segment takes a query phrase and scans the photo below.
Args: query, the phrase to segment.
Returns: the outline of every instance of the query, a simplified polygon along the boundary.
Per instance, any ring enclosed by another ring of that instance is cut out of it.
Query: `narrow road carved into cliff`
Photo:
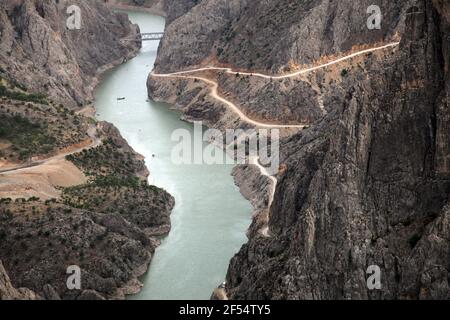
[[[276,189],[278,182],[277,178],[269,173],[267,169],[268,168],[266,168],[260,164],[259,159],[258,157],[253,157],[249,159],[249,164],[257,166],[259,168],[261,175],[265,176],[269,178],[271,184],[271,188],[269,193],[268,210],[270,210],[274,200]],[[270,237],[269,228],[268,222],[259,230],[260,234],[264,236],[265,237]]]
[[[259,77],[267,79],[283,79],[295,77],[304,74],[328,67],[353,58],[373,52],[395,47],[399,45],[399,42],[394,42],[385,45],[373,48],[362,50],[314,67],[303,69],[293,73],[278,76],[268,75],[257,73],[244,72],[234,71],[230,68],[212,67],[214,66],[163,74],[152,73],[151,76],[163,78],[175,78],[199,80],[204,82],[211,87],[211,96],[226,105],[244,121],[257,127],[270,128],[303,128],[307,126],[307,124],[299,124],[295,125],[289,124],[271,124],[254,120],[245,115],[240,108],[230,101],[222,97],[218,93],[218,83],[207,78],[193,75],[190,74],[203,71],[224,71],[227,73],[237,75],[246,75],[255,77]]]
[[[303,128],[307,125],[302,124],[298,125],[288,125],[270,124],[261,122],[251,119],[242,112],[238,106],[222,97],[218,93],[218,83],[203,77],[197,76],[174,76],[170,74],[168,75],[161,75],[153,74],[153,76],[160,77],[165,77],[169,78],[174,77],[178,78],[200,80],[211,86],[211,91],[210,95],[215,99],[221,102],[231,109],[235,113],[239,116],[240,119],[248,123],[260,128]]]
[[[304,74],[321,69],[349,60],[358,56],[398,46],[401,43],[397,42],[393,42],[385,45],[363,50],[359,51],[353,53],[320,65],[301,70],[291,73],[283,75],[270,75],[258,73],[235,71],[230,68],[218,67],[213,66],[181,71],[172,73],[164,74],[157,74],[153,73],[152,75],[161,77],[164,76],[168,77],[171,76],[173,77],[179,75],[188,74],[196,72],[207,71],[225,71],[226,73],[233,74],[245,75],[263,78],[268,79],[284,79],[293,77]]]
[[[258,157],[254,157],[250,158],[249,163],[258,167],[260,171],[261,175],[268,177],[271,181],[272,186],[271,191],[269,195],[269,199],[268,206],[270,208],[274,200],[275,193],[277,182],[278,182],[276,178],[268,172],[267,168],[266,168],[260,164],[259,159]]]
[[[236,75],[236,74],[248,76],[258,77],[266,79],[284,79],[294,77],[328,67],[356,57],[377,51],[395,47],[399,45],[399,42],[395,42],[384,45],[359,51],[353,53],[317,66],[312,67],[300,70],[289,74],[276,76],[257,73],[234,71],[230,68],[214,67],[206,67],[164,74],[151,73],[151,76],[162,78],[173,78],[197,80],[205,82],[211,89],[211,96],[225,105],[238,115],[241,120],[260,128],[304,128],[309,124],[299,124],[295,125],[287,124],[271,124],[254,120],[245,115],[238,106],[218,94],[218,83],[204,77],[192,75],[194,73],[204,71],[224,71],[227,73]],[[259,158],[255,157],[250,160],[250,164],[258,167],[262,175],[267,176],[271,182],[271,190],[269,196],[268,210],[272,205],[277,185],[277,179],[267,171],[268,170],[259,163]],[[268,237],[270,236],[268,224],[259,230],[263,236]]]

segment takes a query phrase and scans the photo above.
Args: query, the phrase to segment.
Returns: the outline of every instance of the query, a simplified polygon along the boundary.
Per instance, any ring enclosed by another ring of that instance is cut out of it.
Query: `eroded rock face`
[[[324,56],[349,51],[353,46],[384,41],[394,38],[396,33],[403,31],[405,12],[413,1],[381,1],[377,3],[382,9],[384,22],[381,29],[367,33],[367,9],[374,1],[336,1],[322,0],[300,1],[287,0],[275,1],[227,0],[207,0],[200,3],[167,27],[165,37],[161,43],[160,54],[156,62],[157,71],[175,71],[199,64],[207,59],[240,68],[259,70],[266,70],[276,73],[285,68],[291,62],[295,64],[308,64]]]
[[[260,119],[287,119],[289,115],[309,122],[310,128],[286,138],[281,145],[283,172],[279,174],[277,191],[269,216],[270,238],[253,232],[259,221],[254,221],[248,242],[231,262],[227,278],[227,294],[232,299],[450,299],[449,282],[450,260],[448,210],[450,187],[448,106],[449,74],[449,35],[448,6],[442,1],[382,1],[380,5],[384,16],[381,30],[368,33],[366,25],[368,1],[231,1],[205,0],[169,25],[159,51],[157,72],[169,72],[192,68],[201,64],[222,65],[271,73],[287,71],[291,61],[294,65],[309,64],[323,56],[349,52],[355,46],[401,41],[399,47],[367,55],[317,72],[302,79],[302,85],[293,84],[297,91],[290,95],[283,84],[278,86],[279,94],[269,94],[275,84],[261,84],[220,74],[205,75],[217,81],[222,96],[232,100]],[[241,122],[225,111],[223,106],[207,96],[205,86],[191,80],[159,79],[150,77],[148,85],[151,96],[174,104],[190,118],[205,118],[207,125],[222,128],[226,125],[242,126]],[[382,290],[368,290],[366,271],[372,264],[381,268]],[[249,188],[256,188],[253,195],[264,194],[265,186],[254,179],[238,182],[247,198],[253,199]],[[323,109],[315,101],[314,92],[321,95]],[[299,109],[295,107],[299,101],[307,101]],[[277,104],[289,108],[275,110]],[[264,102],[269,97],[274,101]]]
[[[393,2],[383,1],[380,5],[383,15],[382,29],[369,31],[367,27],[367,9],[371,3],[364,1],[310,1],[302,2],[289,0],[264,2],[237,0],[232,1],[208,0],[199,3],[174,21],[168,22],[155,65],[156,73],[163,73],[191,69],[201,65],[225,66],[244,71],[259,71],[266,74],[288,73],[338,56],[382,43],[397,41],[404,28],[404,21],[410,1]],[[264,122],[282,124],[312,123],[322,118],[337,101],[329,95],[322,96],[323,91],[336,89],[333,82],[340,78],[340,72],[349,66],[343,66],[341,70],[334,70],[332,76],[308,76],[285,79],[267,79],[219,72],[200,75],[210,77],[219,84],[219,93],[239,106],[242,111],[253,120]],[[230,114],[222,104],[204,95],[209,93],[202,82],[193,83],[187,80],[165,79],[150,77],[148,82],[149,94],[153,99],[174,102],[177,109],[181,109],[188,120],[202,120],[214,128],[245,127],[234,114]],[[363,77],[361,70],[355,70]]]
[[[222,92],[226,94],[227,98],[235,102],[246,115],[253,119],[257,119],[267,123],[297,124],[300,123],[310,123],[314,122],[322,117],[324,113],[320,106],[320,96],[311,85],[311,84],[301,79],[285,79],[281,80],[271,79],[264,79],[246,76],[222,74],[218,80]]]
[[[123,5],[139,9],[166,16],[166,21],[169,25],[173,21],[187,12],[193,7],[201,2],[202,0],[140,0],[109,0],[108,3],[114,5]]]
[[[430,1],[419,1],[417,10],[410,10],[406,20],[406,29],[398,52],[373,65],[369,79],[363,81],[352,78],[343,83],[345,96],[326,119],[309,130],[293,137],[283,147],[288,170],[280,179],[275,200],[270,216],[271,239],[253,237],[232,261],[227,278],[231,298],[242,299],[450,299],[450,291],[448,282],[450,262],[448,206],[450,189],[449,166],[440,159],[448,156],[447,146],[439,142],[448,132],[446,116],[441,110],[448,110],[448,48],[449,24]],[[369,265],[378,265],[382,272],[382,290],[369,290],[366,284],[366,271]]]
[[[187,12],[192,8],[203,1],[204,0],[185,0],[181,1],[177,0],[162,0],[164,3],[164,7],[165,11],[167,14],[167,23],[170,23]]]
[[[98,0],[94,1],[78,0],[73,1],[3,0],[0,12],[0,64],[9,76],[27,87],[29,91],[47,94],[52,100],[73,108],[81,106],[92,100],[92,87],[96,82],[97,72],[121,62],[136,53],[139,45],[135,42],[122,42],[118,40],[136,35],[137,27],[132,25],[125,14],[114,14],[106,8],[103,1]],[[69,16],[66,11],[72,5],[77,5],[81,10],[81,30],[68,30],[66,23]]]

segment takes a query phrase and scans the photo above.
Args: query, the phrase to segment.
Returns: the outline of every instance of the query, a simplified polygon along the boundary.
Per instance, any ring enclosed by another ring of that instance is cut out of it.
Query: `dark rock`
[[[252,238],[232,261],[227,278],[230,297],[236,299],[450,299],[449,287],[448,204],[450,187],[447,145],[442,140],[448,133],[447,117],[441,110],[448,110],[448,87],[449,83],[448,68],[444,63],[448,45],[449,26],[429,1],[420,1],[419,11],[406,19],[407,26],[398,52],[373,64],[369,71],[370,77],[366,81],[353,78],[343,83],[344,97],[327,118],[307,131],[292,137],[282,147],[288,170],[280,181],[270,216],[270,229],[273,237],[269,239]],[[382,272],[382,290],[368,290],[366,269],[371,265],[378,265]]]
[[[0,300],[37,300],[41,298],[32,291],[24,288],[20,288],[18,289],[14,288],[8,275],[0,259]]]
[[[51,285],[47,284],[46,284],[43,289],[44,297],[45,295],[46,300],[61,300],[60,296],[59,295],[56,291]]]

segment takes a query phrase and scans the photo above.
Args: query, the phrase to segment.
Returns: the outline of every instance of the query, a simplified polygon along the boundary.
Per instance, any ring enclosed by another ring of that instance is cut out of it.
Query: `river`
[[[150,183],[165,189],[175,197],[177,203],[171,215],[172,229],[169,235],[162,240],[162,245],[157,249],[147,274],[141,279],[144,284],[143,290],[138,294],[128,298],[139,300],[171,299],[178,300],[191,299],[195,300],[209,299],[215,287],[224,281],[229,262],[232,257],[247,240],[245,234],[251,220],[251,205],[242,197],[231,176],[232,165],[176,165],[171,160],[171,152],[176,143],[170,140],[174,130],[182,128],[193,132],[193,125],[180,121],[180,114],[169,109],[168,105],[148,101],[146,83],[147,77],[153,68],[158,45],[158,41],[146,41],[137,57],[105,74],[95,93],[95,104],[98,119],[113,123],[132,147],[146,158],[146,164],[151,173]],[[165,19],[147,13],[135,12],[128,12],[130,19],[139,25],[142,32],[163,32]],[[126,97],[118,102],[117,97]]]

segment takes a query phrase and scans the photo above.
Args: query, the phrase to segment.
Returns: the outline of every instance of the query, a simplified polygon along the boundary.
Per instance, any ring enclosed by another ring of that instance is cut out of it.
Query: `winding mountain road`
[[[218,93],[218,83],[206,78],[189,74],[205,71],[224,71],[227,73],[237,75],[237,74],[263,78],[268,79],[283,79],[295,77],[304,74],[328,67],[353,58],[358,56],[363,55],[377,51],[395,47],[399,45],[399,42],[394,42],[385,45],[359,51],[331,61],[317,66],[304,69],[289,74],[276,76],[257,73],[244,72],[234,71],[230,68],[212,67],[214,66],[163,74],[152,73],[150,76],[164,78],[175,78],[199,80],[204,82],[211,87],[211,96],[226,105],[244,121],[257,127],[262,128],[304,128],[307,124],[299,124],[295,125],[289,124],[271,124],[254,120],[250,118],[242,112],[238,106],[222,97]]]
[[[214,67],[213,66],[194,69],[164,74],[152,73],[150,76],[164,78],[175,78],[199,80],[205,82],[211,89],[211,96],[217,100],[224,104],[240,117],[244,121],[257,127],[262,128],[305,128],[307,124],[288,125],[278,124],[270,124],[251,119],[241,111],[239,107],[230,101],[222,97],[218,93],[218,83],[204,77],[192,75],[192,73],[207,71],[224,71],[227,73],[236,75],[236,74],[248,76],[258,77],[266,79],[287,79],[328,67],[356,57],[377,51],[392,48],[398,46],[400,42],[393,42],[385,45],[359,51],[353,53],[320,65],[304,69],[288,74],[275,76],[257,73],[234,71],[230,68]],[[269,201],[268,208],[270,209],[273,202],[278,180],[268,172],[268,170],[259,163],[259,157],[249,159],[250,164],[258,167],[262,175],[266,176],[270,179],[272,186],[269,196]],[[268,224],[259,230],[263,236],[268,237],[270,236]]]
[[[179,75],[174,76],[170,74],[168,75],[161,75],[153,74],[153,76],[158,77],[165,77],[169,78],[176,77],[176,78],[200,80],[211,86],[211,91],[210,95],[217,100],[221,102],[231,109],[235,113],[244,121],[255,126],[259,128],[304,128],[306,125],[288,125],[270,124],[261,122],[251,119],[247,116],[233,103],[220,96],[218,93],[218,84],[215,82],[206,78],[198,76],[177,76]]]
[[[398,46],[400,42],[394,42],[385,45],[359,51],[331,61],[327,63],[304,69],[288,74],[275,76],[257,73],[234,71],[230,68],[212,67],[206,67],[165,74],[160,74],[152,73],[151,76],[163,78],[176,78],[200,80],[206,83],[211,89],[211,96],[218,101],[224,104],[235,113],[244,121],[259,128],[297,128],[301,129],[307,126],[307,124],[272,124],[258,121],[250,118],[236,105],[230,101],[220,96],[218,92],[218,83],[204,77],[192,75],[194,73],[204,71],[224,71],[230,74],[236,74],[267,79],[283,79],[290,78],[328,67],[361,55]],[[67,156],[81,151],[99,146],[103,142],[95,136],[96,128],[92,127],[88,132],[93,142],[87,146],[82,147],[66,152],[61,153],[45,159],[34,161],[30,163],[4,169],[0,169],[0,174],[11,173],[49,163],[51,161],[63,159]],[[270,208],[273,202],[277,183],[277,178],[270,174],[266,168],[259,163],[259,158],[255,157],[250,159],[250,164],[258,167],[262,175],[266,176],[270,179],[272,187],[269,196],[269,201],[268,208]],[[268,225],[260,230],[261,234],[267,237],[270,236]]]
[[[208,71],[225,71],[226,73],[233,74],[245,75],[263,78],[268,79],[284,79],[293,77],[328,67],[342,62],[353,58],[358,56],[398,46],[401,42],[393,42],[388,44],[355,52],[353,53],[320,65],[300,70],[295,72],[282,75],[270,75],[259,73],[243,72],[239,71],[235,71],[230,68],[220,67],[215,67],[213,66],[187,70],[172,73],[164,74],[157,74],[153,73],[152,75],[162,77],[160,76],[171,77],[195,72]]]
[[[268,177],[270,179],[272,186],[271,191],[269,195],[269,200],[268,207],[270,208],[274,200],[275,192],[276,190],[277,180],[274,176],[270,174],[266,167],[262,166],[259,161],[259,157],[253,157],[249,159],[249,164],[257,166],[259,168],[261,175]]]

